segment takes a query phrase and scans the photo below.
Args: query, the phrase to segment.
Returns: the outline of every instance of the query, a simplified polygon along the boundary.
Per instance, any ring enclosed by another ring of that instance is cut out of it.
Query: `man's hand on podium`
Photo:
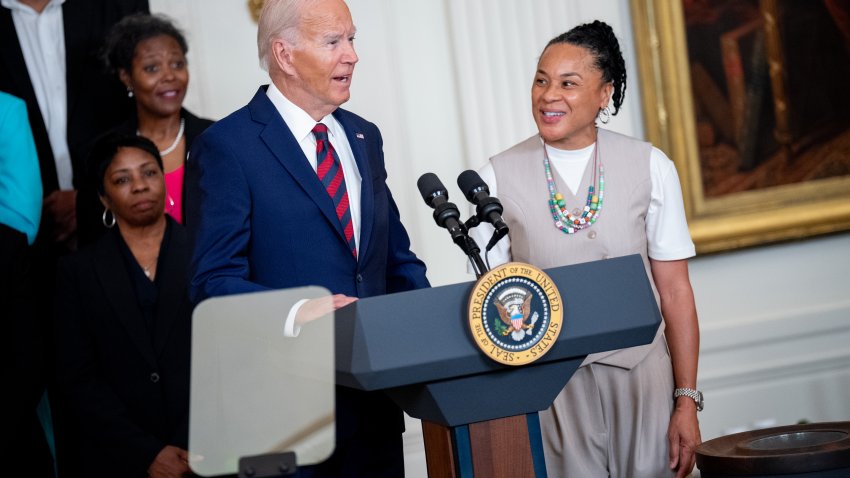
[[[302,304],[295,316],[295,323],[298,327],[302,327],[307,323],[326,315],[338,309],[356,301],[357,297],[351,297],[340,294],[323,297],[316,299],[311,299]]]

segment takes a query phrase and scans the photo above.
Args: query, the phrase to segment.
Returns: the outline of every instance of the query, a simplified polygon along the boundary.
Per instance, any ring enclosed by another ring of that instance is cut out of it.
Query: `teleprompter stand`
[[[238,471],[238,478],[282,478],[294,475],[297,470],[297,462],[295,452],[284,452],[282,453],[274,453],[242,457],[239,460]]]
[[[384,390],[407,414],[422,420],[429,477],[546,477],[537,412],[548,408],[588,354],[651,343],[662,319],[639,254],[623,257],[545,270],[559,288],[564,305],[563,327],[558,340],[547,355],[527,366],[513,367],[497,363],[484,356],[475,346],[466,325],[468,296],[475,283],[471,282],[363,299],[337,311],[335,326],[337,384],[367,391]]]

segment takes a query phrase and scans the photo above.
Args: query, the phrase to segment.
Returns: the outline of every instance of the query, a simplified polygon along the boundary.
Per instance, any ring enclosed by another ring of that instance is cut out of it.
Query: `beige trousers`
[[[550,478],[595,478],[599,477],[654,478],[673,476],[669,466],[667,431],[673,407],[673,386],[672,366],[665,341],[659,340],[646,358],[631,370],[596,363],[581,367],[558,396],[551,407],[540,415],[547,472]]]

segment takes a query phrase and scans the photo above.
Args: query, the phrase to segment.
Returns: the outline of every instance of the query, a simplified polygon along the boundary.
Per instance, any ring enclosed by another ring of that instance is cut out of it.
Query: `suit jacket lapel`
[[[174,224],[169,224],[169,230],[166,235],[163,245],[165,252],[163,259],[158,265],[156,274],[159,282],[159,295],[155,315],[154,332],[152,338],[153,346],[156,357],[161,355],[176,323],[182,319],[184,300],[188,278],[185,274],[188,270],[188,249],[185,236],[176,232]]]
[[[361,178],[360,218],[359,257],[365,257],[371,237],[372,226],[374,221],[374,207],[373,203],[374,197],[371,169],[369,165],[369,159],[366,144],[367,139],[364,135],[350,119],[349,115],[338,108],[334,115],[343,127],[352,150]],[[377,138],[367,138],[374,142]]]
[[[110,231],[99,242],[94,254],[95,258],[95,270],[105,295],[113,310],[118,321],[122,323],[132,341],[136,346],[141,354],[149,363],[152,367],[156,367],[156,360],[144,319],[138,307],[138,300],[136,296],[128,274],[124,266],[124,259],[117,243],[117,238],[113,237],[119,231]]]
[[[32,85],[14,25],[11,10],[0,7],[0,72],[11,84],[7,87],[27,103],[28,114],[38,154],[42,182],[45,195],[58,188],[58,183],[52,150],[49,143],[48,136]],[[4,85],[0,85],[0,89],[4,89]]]
[[[259,136],[280,163],[296,181],[304,192],[319,208],[329,223],[337,232],[341,240],[347,243],[332,200],[310,165],[297,141],[267,96],[263,87],[257,93],[248,105],[253,119],[266,125]]]
[[[0,7],[0,50],[0,65],[6,73],[5,74],[16,86],[18,91],[24,92],[22,99],[29,101],[35,101],[35,92],[31,85],[27,68],[16,32],[12,17],[11,10],[4,7]]]
[[[66,59],[65,66],[66,70],[67,114],[69,120],[73,117],[72,112],[76,104],[76,92],[81,90],[80,81],[88,77],[77,70],[88,65],[84,58],[80,58],[80,54],[86,51],[87,36],[91,30],[88,26],[90,22],[91,12],[80,9],[80,2],[72,1],[66,1],[62,6]]]

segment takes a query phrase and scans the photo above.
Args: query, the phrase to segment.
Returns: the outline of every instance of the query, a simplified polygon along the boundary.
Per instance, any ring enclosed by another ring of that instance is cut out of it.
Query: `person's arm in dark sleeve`
[[[388,188],[387,195],[389,203],[388,246],[387,271],[387,293],[397,292],[429,287],[431,287],[426,275],[426,266],[410,249],[410,240],[406,230],[400,221],[400,214]]]
[[[194,141],[187,166],[185,185],[187,189],[186,213],[195,219],[187,222],[187,229],[193,249],[190,271],[189,293],[191,301],[196,304],[209,297],[261,291],[269,289],[249,280],[250,275],[248,249],[251,237],[251,200],[248,182],[232,144],[209,130]]]
[[[386,272],[387,284],[387,293],[399,292],[429,287],[431,286],[426,276],[426,266],[410,249],[410,240],[406,230],[401,222],[399,210],[385,181],[380,184],[385,190],[388,203],[387,223],[388,227],[387,268]],[[378,130],[381,170],[373,173],[386,178],[387,174],[384,167],[383,148],[383,140]]]

